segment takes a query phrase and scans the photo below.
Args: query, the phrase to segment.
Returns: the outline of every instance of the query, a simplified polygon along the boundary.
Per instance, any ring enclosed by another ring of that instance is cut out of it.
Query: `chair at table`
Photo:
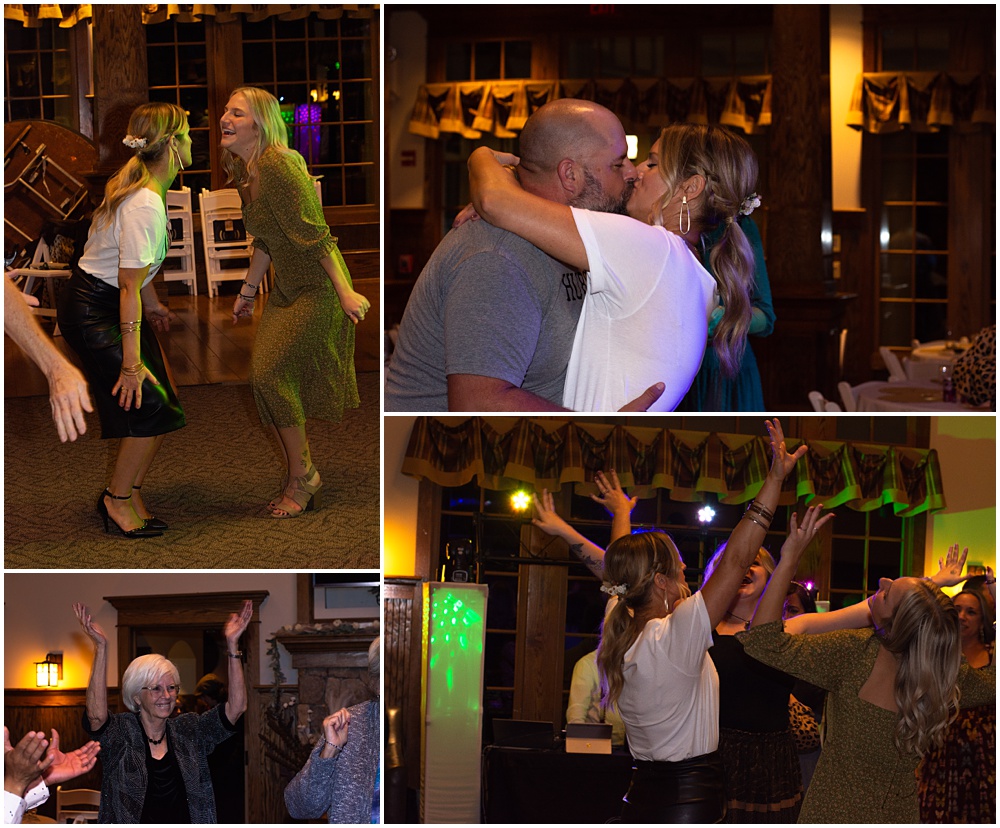
[[[840,412],[842,409],[837,403],[827,400],[821,392],[817,391],[810,391],[808,397],[815,412]]]
[[[60,785],[56,790],[57,813],[56,822],[62,824],[69,822],[97,822],[100,802],[100,791],[91,789],[65,789]]]
[[[229,280],[242,280],[246,278],[252,251],[252,237],[247,233],[243,224],[241,202],[237,189],[223,189],[214,191],[204,190],[199,194],[208,291],[210,297],[218,295],[218,283]],[[260,286],[261,293],[267,291],[266,276]]]
[[[896,355],[896,354],[887,347],[881,346],[879,350],[880,355],[886,368],[889,372],[889,382],[904,382],[909,380],[904,365]]]
[[[197,296],[197,285],[193,228],[193,220],[191,191],[189,187],[183,187],[179,190],[168,190],[166,194],[166,204],[170,237],[170,246],[161,271],[164,281],[182,281],[187,283],[191,294]],[[168,262],[177,266],[167,267]]]
[[[857,411],[857,407],[856,398],[853,392],[852,386],[847,381],[842,381],[838,383],[838,390],[840,394],[844,408],[844,411],[851,412]]]

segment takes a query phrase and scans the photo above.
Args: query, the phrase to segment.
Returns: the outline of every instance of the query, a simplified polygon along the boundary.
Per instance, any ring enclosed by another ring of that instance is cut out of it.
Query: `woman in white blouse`
[[[185,419],[154,331],[167,331],[172,313],[159,301],[151,283],[169,247],[165,194],[179,171],[191,163],[191,142],[186,114],[179,106],[163,103],[141,104],[132,114],[124,142],[135,154],[107,183],[104,199],[94,214],[92,227],[82,256],[59,300],[58,321],[66,341],[80,357],[98,409],[104,439],[121,438],[110,482],[96,503],[107,533],[113,524],[126,538],[161,536],[167,525],[150,514],[139,491],[166,433],[185,426]]]
[[[664,382],[667,388],[650,410],[674,410],[698,373],[707,342],[709,319],[721,299],[724,313],[711,339],[725,373],[735,374],[740,364],[750,322],[755,262],[751,246],[735,218],[756,206],[757,161],[750,146],[736,134],[718,127],[682,124],[664,128],[645,162],[637,166],[638,178],[628,206],[628,217],[576,209],[526,193],[502,165],[518,162],[518,158],[479,147],[469,158],[471,197],[477,212],[489,222],[524,238],[555,258],[589,274],[587,291],[568,367],[563,402],[567,408],[584,411],[615,411],[655,382]],[[715,280],[699,261],[701,234],[723,224],[726,229],[710,254]]]

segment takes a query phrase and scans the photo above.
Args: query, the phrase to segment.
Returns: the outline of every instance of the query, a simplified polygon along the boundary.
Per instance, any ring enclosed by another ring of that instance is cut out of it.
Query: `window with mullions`
[[[71,49],[71,31],[58,26],[56,20],[44,19],[38,28],[27,28],[18,21],[4,21],[5,73],[5,122],[20,120],[43,120],[55,122],[76,131],[78,122],[73,93],[74,82]]]
[[[374,89],[371,20],[345,17],[334,21],[311,18],[286,22],[275,18],[243,24],[244,82],[267,89],[278,98],[288,131],[289,145],[302,154],[312,175],[321,176],[324,206],[376,204],[378,184],[374,156],[378,144],[374,107],[377,95]]]
[[[880,311],[879,345],[907,347],[913,339],[928,341],[947,337],[949,225],[949,141],[947,133],[921,134],[907,131],[879,137],[882,148],[882,210],[879,247],[880,271],[879,289]]]
[[[187,112],[192,142],[192,165],[179,173],[175,187],[189,186],[197,205],[197,195],[203,188],[211,190],[211,140],[213,119],[209,109],[205,22],[181,23],[170,21],[146,26],[149,96],[151,101],[171,103],[178,105]]]
[[[568,78],[650,78],[661,77],[664,73],[663,57],[666,51],[664,35],[611,35],[603,37],[567,37],[563,43],[561,58],[561,76]]]
[[[449,42],[445,46],[445,81],[453,81],[519,79],[531,78],[532,45],[530,40],[485,40],[476,42],[462,41]]]

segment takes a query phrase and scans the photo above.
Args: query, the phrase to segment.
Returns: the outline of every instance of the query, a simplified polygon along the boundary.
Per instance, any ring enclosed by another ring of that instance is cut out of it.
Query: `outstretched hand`
[[[796,513],[792,512],[788,535],[781,549],[781,560],[788,559],[797,563],[805,549],[817,534],[820,528],[834,518],[834,513],[829,513],[820,517],[823,507],[823,503],[808,507],[800,524]]]
[[[590,495],[591,499],[600,504],[613,516],[630,514],[637,502],[637,497],[629,497],[622,489],[616,472],[613,468],[606,476],[603,472],[597,472],[594,479],[599,495]]]
[[[98,647],[107,645],[107,637],[101,627],[94,622],[88,607],[81,603],[73,603],[73,609],[85,632],[94,642]]]
[[[967,578],[963,573],[968,554],[968,547],[960,551],[959,543],[949,547],[946,557],[939,560],[939,571],[932,576],[931,580],[940,587],[954,586]]]
[[[532,496],[537,516],[532,519],[532,525],[540,529],[547,534],[560,536],[569,525],[556,513],[553,496],[547,489],[542,489],[541,499],[537,493]]]
[[[52,756],[51,764],[43,773],[43,777],[47,785],[52,786],[61,784],[88,772],[95,766],[100,747],[99,742],[91,741],[70,753],[64,753],[59,749],[60,742],[58,732],[53,728],[51,743],[48,753]]]
[[[225,624],[223,632],[225,639],[230,647],[230,649],[234,649],[238,643],[239,639],[248,627],[253,613],[253,606],[252,601],[246,599],[239,613],[233,613]]]
[[[772,459],[770,474],[779,480],[783,480],[794,468],[799,459],[807,453],[808,447],[803,443],[793,453],[789,454],[786,447],[784,434],[779,419],[775,418],[765,422],[771,441]]]

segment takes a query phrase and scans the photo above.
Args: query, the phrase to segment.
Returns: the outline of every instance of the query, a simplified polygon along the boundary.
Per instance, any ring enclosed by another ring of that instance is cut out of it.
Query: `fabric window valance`
[[[896,132],[906,128],[916,131],[933,132],[948,127],[971,130],[986,124],[995,124],[995,74],[885,73],[864,73],[857,78],[847,119],[848,126],[875,134]]]
[[[501,491],[526,485],[557,492],[565,485],[573,485],[578,495],[596,494],[592,476],[598,471],[616,470],[621,482],[633,496],[647,498],[664,489],[673,500],[690,502],[703,500],[706,493],[715,493],[723,504],[746,503],[758,493],[769,469],[769,443],[765,437],[576,421],[535,420],[526,418],[495,420],[476,417],[455,424],[426,416],[415,421],[401,472],[443,486],[462,486],[474,480],[482,487]],[[783,488],[781,505],[820,500],[827,508],[844,507],[867,512],[889,505],[900,518],[945,508],[938,457],[933,449],[814,440]],[[789,439],[792,451],[800,441]]]
[[[467,138],[479,139],[484,131],[501,138],[515,138],[528,117],[543,104],[558,97],[571,97],[598,102],[617,114],[628,129],[657,128],[680,122],[721,124],[738,128],[750,135],[771,124],[771,76],[749,76],[726,79],[557,80],[472,81],[425,84],[419,88],[409,126],[410,133],[437,140],[441,133],[457,133]]]
[[[199,22],[208,16],[221,23],[237,20],[241,14],[252,22],[258,22],[273,16],[283,20],[297,20],[314,13],[319,19],[335,20],[344,16],[370,18],[379,4],[141,4],[143,24],[153,24],[174,20],[178,22]],[[58,20],[60,28],[70,28],[81,22],[89,21],[93,17],[92,4],[4,4],[4,18],[21,22],[26,27],[39,27],[45,19]]]

